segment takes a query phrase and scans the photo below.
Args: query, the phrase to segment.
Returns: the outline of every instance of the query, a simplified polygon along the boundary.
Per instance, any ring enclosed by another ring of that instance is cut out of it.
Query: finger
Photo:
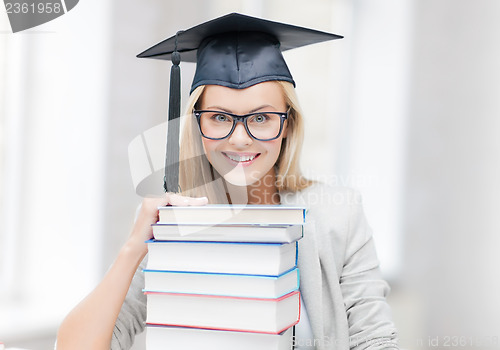
[[[145,198],[143,201],[143,206],[150,207],[154,207],[165,206],[169,204],[169,198],[168,194],[160,197],[155,197]]]
[[[208,203],[208,199],[207,197],[203,197],[193,198],[191,196],[190,201],[190,205],[207,205]]]
[[[171,205],[178,206],[192,206],[205,205],[209,202],[207,197],[203,197],[197,198],[184,196],[176,194],[170,194],[169,197],[169,202]]]

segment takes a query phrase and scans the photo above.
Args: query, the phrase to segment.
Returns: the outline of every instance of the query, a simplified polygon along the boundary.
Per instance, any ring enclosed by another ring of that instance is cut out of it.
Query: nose
[[[228,139],[229,143],[235,146],[245,146],[250,145],[253,141],[253,140],[247,132],[242,122],[237,122],[235,128],[233,132]]]

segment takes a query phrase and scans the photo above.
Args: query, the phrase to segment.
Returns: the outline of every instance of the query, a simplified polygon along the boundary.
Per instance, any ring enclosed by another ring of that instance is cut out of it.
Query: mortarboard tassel
[[[175,40],[175,47],[174,51],[171,55],[172,66],[170,76],[170,86],[169,109],[167,129],[167,141],[165,167],[164,186],[165,192],[180,192],[179,183],[179,142],[180,110],[180,54],[177,50],[177,38],[180,32],[177,32]]]

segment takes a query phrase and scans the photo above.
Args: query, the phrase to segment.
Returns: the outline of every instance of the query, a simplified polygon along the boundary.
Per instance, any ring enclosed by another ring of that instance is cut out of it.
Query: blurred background
[[[185,0],[81,1],[70,13],[41,26],[12,35],[5,10],[0,9],[0,341],[11,347],[51,349],[59,325],[64,315],[100,281],[128,235],[141,197],[136,194],[129,163],[129,144],[166,120],[170,62],[134,58],[138,53],[180,30],[233,11],[340,34],[346,38],[284,53],[295,80],[307,123],[302,165],[307,176],[333,184],[351,186],[361,191],[367,216],[372,227],[384,276],[392,286],[390,300],[403,349],[478,348],[499,348],[500,339],[500,225],[499,221],[500,175],[500,1],[492,0]],[[181,63],[184,102],[195,70],[192,64]],[[143,349],[144,337],[139,337],[133,349]]]

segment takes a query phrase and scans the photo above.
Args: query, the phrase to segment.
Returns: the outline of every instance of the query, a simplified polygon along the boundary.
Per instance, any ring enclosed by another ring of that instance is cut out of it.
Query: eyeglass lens
[[[281,125],[281,118],[279,114],[269,113],[260,113],[246,117],[246,123],[249,131],[253,137],[264,140],[276,138],[279,134]],[[202,112],[200,115],[200,127],[203,134],[210,138],[223,138],[229,135],[233,127],[234,119],[232,116],[221,112]]]

